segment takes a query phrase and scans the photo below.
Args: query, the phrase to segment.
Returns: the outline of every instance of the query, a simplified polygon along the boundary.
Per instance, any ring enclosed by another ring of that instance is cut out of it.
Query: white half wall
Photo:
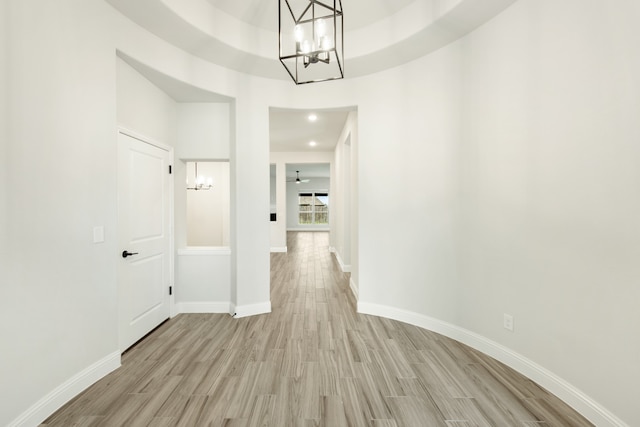
[[[231,298],[231,274],[230,249],[198,247],[192,248],[179,249],[177,253],[176,266],[176,302],[179,312],[230,312]]]

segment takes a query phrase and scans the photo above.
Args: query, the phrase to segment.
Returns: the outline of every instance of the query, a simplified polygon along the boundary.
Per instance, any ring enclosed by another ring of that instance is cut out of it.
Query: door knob
[[[137,252],[135,253],[129,252],[126,250],[124,250],[122,253],[122,257],[124,258],[128,258],[126,257],[130,256],[139,254]]]

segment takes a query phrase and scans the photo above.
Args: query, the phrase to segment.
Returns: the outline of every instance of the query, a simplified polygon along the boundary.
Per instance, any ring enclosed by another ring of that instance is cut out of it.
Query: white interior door
[[[118,230],[120,249],[118,263],[119,349],[124,351],[158,325],[169,317],[170,255],[171,234],[170,221],[170,210],[171,206],[169,169],[170,161],[170,152],[121,132],[118,135]]]

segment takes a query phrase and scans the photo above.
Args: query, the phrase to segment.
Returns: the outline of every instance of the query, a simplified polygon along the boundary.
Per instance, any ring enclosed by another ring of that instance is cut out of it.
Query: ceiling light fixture
[[[315,114],[311,114],[308,116],[308,120],[312,122],[315,122],[317,119],[317,115]]]
[[[187,177],[187,190],[211,190],[213,182],[213,178],[209,177],[206,177],[202,175],[198,175],[198,164],[199,163],[195,162],[195,179],[194,184],[191,188]]]
[[[309,145],[313,147],[317,145],[318,144],[314,141],[310,141],[309,144]]]
[[[341,0],[330,0],[325,3],[318,0],[279,0],[279,59],[296,84],[303,84],[344,78],[344,63],[343,16]]]

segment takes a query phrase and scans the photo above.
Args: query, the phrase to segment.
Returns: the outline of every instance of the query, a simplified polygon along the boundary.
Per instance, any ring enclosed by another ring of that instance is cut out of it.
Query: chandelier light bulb
[[[304,31],[302,26],[300,25],[296,25],[294,29],[294,35],[295,41],[299,43],[303,41],[304,37]]]
[[[324,19],[323,19],[316,21],[316,29],[317,37],[320,38],[324,37],[326,33],[326,23]]]
[[[194,165],[195,170],[194,177],[193,186],[190,186],[189,181],[190,181],[188,177],[186,179],[186,190],[208,190],[213,188],[213,177],[208,177],[202,174],[198,174],[198,165],[196,161]]]
[[[343,16],[341,0],[324,2],[323,0],[278,0],[278,41],[279,59],[289,75],[296,84],[304,84],[344,78],[344,35]]]
[[[323,36],[320,41],[320,46],[322,50],[326,51],[331,50],[332,46],[332,44],[330,38],[327,36]]]
[[[301,49],[302,53],[309,53],[311,49],[310,44],[308,40],[304,40],[301,45]]]

